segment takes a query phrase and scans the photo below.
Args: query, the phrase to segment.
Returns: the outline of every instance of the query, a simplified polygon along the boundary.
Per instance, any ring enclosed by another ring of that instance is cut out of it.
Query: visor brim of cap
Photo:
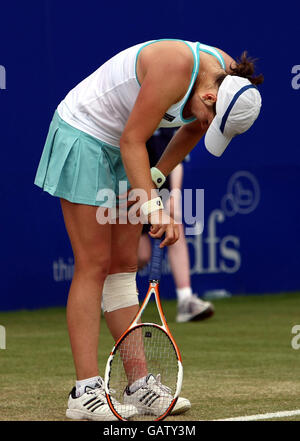
[[[232,138],[228,138],[221,132],[219,128],[219,124],[216,118],[212,121],[212,122],[208,129],[206,133],[204,142],[205,144],[206,149],[213,155],[219,157],[221,156],[230,142]]]

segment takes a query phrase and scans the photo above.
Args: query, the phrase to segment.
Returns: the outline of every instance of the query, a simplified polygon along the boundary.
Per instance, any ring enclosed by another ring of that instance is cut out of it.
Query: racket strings
[[[128,418],[126,405],[136,406],[137,410],[137,415],[132,419],[139,420],[151,420],[156,419],[165,414],[172,402],[177,388],[178,372],[178,360],[176,351],[170,338],[161,328],[151,325],[144,325],[144,324],[131,330],[119,344],[116,348],[114,356],[111,362],[109,388],[117,392],[113,396],[117,402],[124,406],[115,409],[122,418]]]

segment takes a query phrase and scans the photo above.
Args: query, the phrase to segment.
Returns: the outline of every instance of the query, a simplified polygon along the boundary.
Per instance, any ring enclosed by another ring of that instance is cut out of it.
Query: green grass
[[[238,297],[214,301],[216,312],[214,316],[206,321],[181,324],[175,323],[176,301],[164,301],[163,306],[169,325],[182,353],[184,372],[184,381],[181,395],[190,399],[193,407],[187,414],[169,418],[169,420],[201,420],[225,418],[271,412],[300,409],[300,351],[291,348],[291,330],[294,325],[300,325],[300,293],[291,294]],[[7,338],[7,350],[0,350],[0,420],[64,420],[68,394],[75,381],[74,371],[67,331],[64,308],[53,308],[33,311],[0,312],[0,324],[6,326]],[[102,320],[99,357],[100,371],[103,375],[107,356],[112,346],[112,341],[104,320]],[[156,319],[154,304],[150,302],[146,319],[151,321]],[[300,420],[294,416],[291,420]]]

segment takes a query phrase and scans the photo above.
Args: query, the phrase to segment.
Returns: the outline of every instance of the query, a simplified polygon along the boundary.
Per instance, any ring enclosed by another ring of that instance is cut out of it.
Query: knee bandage
[[[123,308],[139,304],[138,298],[138,294],[136,284],[136,272],[131,272],[129,273],[122,273],[112,274],[108,275],[104,283],[103,290],[103,308],[104,312],[111,312]]]

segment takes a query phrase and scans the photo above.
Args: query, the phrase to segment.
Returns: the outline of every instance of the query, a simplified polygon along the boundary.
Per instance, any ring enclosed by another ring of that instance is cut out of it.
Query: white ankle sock
[[[191,287],[186,287],[184,288],[176,289],[177,298],[179,302],[182,302],[189,298],[191,295],[192,297],[192,291]]]
[[[101,378],[100,376],[96,376],[94,377],[93,377],[77,381],[76,382],[76,396],[78,397],[82,395],[85,391],[85,387],[88,386],[94,387],[99,380],[101,380]]]

